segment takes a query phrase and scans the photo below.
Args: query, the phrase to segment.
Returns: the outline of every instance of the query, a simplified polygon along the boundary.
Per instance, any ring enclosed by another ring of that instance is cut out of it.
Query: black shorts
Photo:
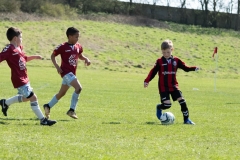
[[[179,90],[175,90],[177,91],[167,92],[160,92],[160,99],[162,104],[164,102],[162,101],[170,100],[170,94],[171,96],[173,101],[176,101],[178,98],[183,97],[182,92]]]

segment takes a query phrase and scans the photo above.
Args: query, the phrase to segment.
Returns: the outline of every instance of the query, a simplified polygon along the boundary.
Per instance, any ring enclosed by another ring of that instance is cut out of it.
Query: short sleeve
[[[76,46],[77,46],[77,51],[80,56],[83,52],[83,49],[81,45],[81,44],[78,43]]]
[[[82,54],[83,53],[83,49],[81,45],[80,44],[79,50],[79,54]]]
[[[61,54],[62,50],[62,48],[63,44],[61,44],[55,48],[53,52],[54,55],[56,56],[60,54]]]
[[[8,52],[9,54],[9,49],[10,45],[7,45],[2,51],[0,54],[0,62],[4,61],[5,59],[6,61],[9,56]]]

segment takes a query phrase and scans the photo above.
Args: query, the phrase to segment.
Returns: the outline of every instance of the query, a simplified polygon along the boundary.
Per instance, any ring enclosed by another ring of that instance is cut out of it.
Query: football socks
[[[58,101],[56,97],[56,94],[48,104],[50,108],[53,107],[57,102],[58,104]]]
[[[9,106],[14,103],[18,103],[22,102],[22,95],[18,95],[14,96],[10,98],[5,101],[5,104]]]
[[[40,120],[44,118],[44,116],[40,109],[39,104],[38,106],[38,101],[34,101],[36,102],[30,102],[31,106],[32,109],[35,114],[38,118],[39,120],[40,118]]]
[[[70,108],[74,110],[76,109],[79,98],[80,94],[78,94],[74,92],[72,95],[71,104]]]

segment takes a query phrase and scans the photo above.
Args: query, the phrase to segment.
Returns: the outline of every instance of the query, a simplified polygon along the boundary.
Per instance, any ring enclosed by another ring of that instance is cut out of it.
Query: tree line
[[[134,15],[147,16],[149,11],[151,15],[150,18],[155,18],[159,20],[163,20],[157,18],[153,15],[158,11],[155,10],[160,9],[157,5],[159,0],[152,0],[151,5],[150,3],[146,4],[146,0],[142,0],[141,3],[134,3],[133,0],[130,0],[126,2],[122,2],[118,0],[0,0],[0,12],[16,12],[20,11],[29,13],[33,13],[57,17],[66,16],[76,16],[80,14],[98,13],[100,12],[112,14]],[[196,0],[200,3],[201,11],[197,10],[193,13],[197,16],[201,18],[201,25],[205,27],[219,27],[217,24],[218,20],[224,18],[225,23],[224,28],[231,28],[239,31],[240,0],[230,0],[226,7],[224,4],[224,0]],[[189,9],[186,8],[186,4],[193,0],[179,0],[179,7],[175,10],[179,11],[174,14],[180,14],[182,19],[178,22],[188,24],[186,19],[189,19],[189,15],[187,15]],[[176,0],[167,0],[167,6],[165,7],[170,7],[171,2]],[[237,11],[236,15],[232,13],[234,6]],[[169,11],[171,15],[173,10],[169,10]],[[219,12],[224,10],[225,8],[225,12]],[[172,19],[164,19],[170,21]],[[147,11],[146,8],[151,8]],[[234,21],[234,28],[233,25],[232,21]]]

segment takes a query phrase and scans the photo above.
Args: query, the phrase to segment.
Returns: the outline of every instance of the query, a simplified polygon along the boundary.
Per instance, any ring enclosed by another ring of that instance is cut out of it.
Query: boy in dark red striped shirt
[[[179,59],[178,57],[172,56],[173,48],[173,44],[171,40],[166,40],[161,44],[161,48],[163,56],[157,60],[154,66],[150,71],[147,77],[144,81],[144,88],[148,87],[149,82],[154,78],[158,72],[159,78],[158,86],[161,100],[161,104],[158,104],[156,110],[156,114],[158,119],[160,120],[162,114],[162,110],[168,109],[171,107],[170,94],[173,100],[174,101],[178,101],[181,107],[181,112],[182,110],[184,120],[184,124],[189,124],[194,125],[195,123],[190,120],[189,117],[189,113],[185,99],[184,99],[181,91],[180,91],[176,77],[177,69],[179,68],[185,71],[186,72],[199,70],[199,68],[195,66],[191,67],[187,66],[184,62]]]

